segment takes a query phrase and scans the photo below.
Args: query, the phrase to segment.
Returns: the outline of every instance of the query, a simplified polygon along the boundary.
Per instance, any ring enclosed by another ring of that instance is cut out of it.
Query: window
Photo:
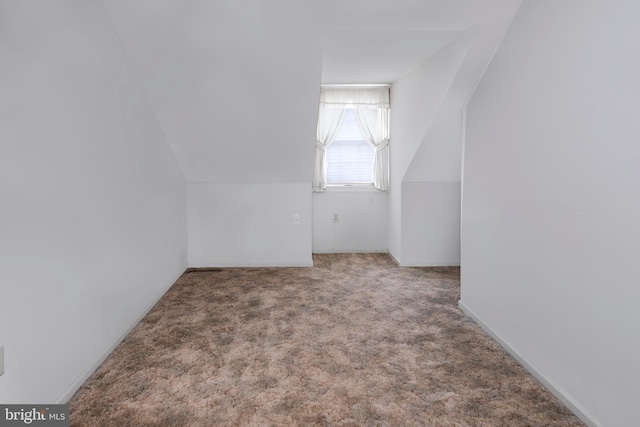
[[[314,192],[322,192],[330,185],[340,185],[353,184],[370,185],[381,191],[388,191],[389,187],[389,89],[388,85],[358,86],[333,85],[321,87],[316,142],[316,153],[314,163],[312,187]]]
[[[333,142],[326,148],[327,168],[327,184],[366,184],[373,185],[373,173],[374,151],[373,147],[367,142],[359,129],[353,109],[348,108],[345,112],[341,126]]]

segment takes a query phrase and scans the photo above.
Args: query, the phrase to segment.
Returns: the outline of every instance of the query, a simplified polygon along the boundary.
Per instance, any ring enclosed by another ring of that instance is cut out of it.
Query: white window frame
[[[331,145],[341,128],[345,109],[350,108],[354,110],[359,129],[368,144],[374,148],[373,177],[373,186],[376,190],[389,191],[389,132],[390,104],[389,85],[325,85],[321,88],[317,130],[316,151],[313,174],[312,187],[314,192],[323,192],[329,187],[346,187],[366,189],[371,184],[350,183],[327,183],[327,163],[326,148]]]

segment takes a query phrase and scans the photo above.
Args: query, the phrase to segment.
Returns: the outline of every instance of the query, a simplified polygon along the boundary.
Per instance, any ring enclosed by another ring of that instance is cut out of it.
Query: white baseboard
[[[272,263],[261,263],[263,262],[249,263],[224,262],[218,263],[213,262],[203,263],[190,263],[188,268],[273,268],[286,268],[309,267],[313,266],[312,257],[307,261],[286,262],[282,263],[278,262]]]
[[[461,264],[459,259],[443,262],[437,262],[433,263],[429,262],[410,263],[403,262],[401,263],[391,252],[387,252],[393,259],[398,267],[460,267]]]
[[[391,256],[392,259],[395,263],[397,267],[401,267],[401,265],[398,259],[390,252],[387,253]]]
[[[486,325],[473,310],[468,307],[461,299],[458,303],[459,308],[470,318],[476,322],[480,327],[496,341],[515,359],[528,371],[548,390],[562,402],[571,411],[586,424],[590,427],[602,427],[586,411],[583,407],[572,398],[563,390],[541,372],[530,362],[510,345],[498,334]]]
[[[168,287],[160,292],[152,300],[142,311],[141,313],[131,325],[104,350],[90,365],[86,367],[80,375],[74,379],[74,380],[56,400],[54,404],[65,404],[69,402],[73,396],[87,380],[116,348],[139,322],[141,321],[162,297],[175,283],[182,274],[182,272],[174,281],[170,283]]]
[[[314,250],[312,254],[385,254],[389,251],[385,249],[376,250],[378,249],[365,249],[367,250],[359,249],[340,249],[336,250]]]
[[[425,262],[413,262],[403,263],[401,267],[427,267],[425,268],[434,267],[460,267],[460,260],[455,260],[453,261],[447,261]]]

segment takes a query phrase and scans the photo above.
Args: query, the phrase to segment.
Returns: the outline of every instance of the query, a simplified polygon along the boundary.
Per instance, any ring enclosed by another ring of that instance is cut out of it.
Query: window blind
[[[333,143],[326,148],[327,164],[327,184],[373,184],[373,172],[374,150],[366,141],[359,129],[353,110],[347,108],[342,125]]]

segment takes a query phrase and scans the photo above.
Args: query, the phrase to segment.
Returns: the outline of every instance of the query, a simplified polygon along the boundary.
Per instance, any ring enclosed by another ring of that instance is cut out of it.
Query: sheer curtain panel
[[[314,192],[323,192],[326,188],[326,171],[327,167],[326,156],[326,147],[332,143],[342,123],[344,116],[344,109],[337,109],[323,108],[321,104],[319,110],[317,132],[314,169],[313,174],[312,188]]]
[[[389,108],[381,108],[377,109],[354,109],[356,119],[361,132],[368,142],[375,149],[373,168],[374,187],[383,191],[388,191],[389,185]]]

